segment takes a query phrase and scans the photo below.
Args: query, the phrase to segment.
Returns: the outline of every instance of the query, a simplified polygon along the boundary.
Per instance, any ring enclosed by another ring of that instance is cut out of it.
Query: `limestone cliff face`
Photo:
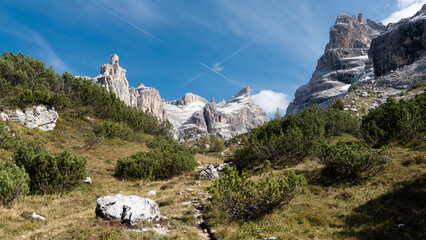
[[[120,67],[118,63],[118,56],[115,54],[111,56],[111,60],[110,64],[105,64],[101,66],[101,70],[99,75],[94,78],[93,77],[93,81],[104,87],[109,91],[115,93],[118,98],[119,98],[128,105],[130,105],[130,97],[129,86],[128,82],[126,78],[126,70]]]
[[[359,14],[358,18],[342,15],[338,16],[336,22],[330,29],[330,40],[325,49],[324,53],[318,61],[316,69],[311,78],[308,84],[301,87],[296,91],[294,100],[289,106],[287,110],[287,114],[296,113],[315,104],[322,106],[326,105],[336,97],[346,92],[352,83],[358,80],[360,74],[371,68],[371,63],[368,58],[368,50],[372,39],[381,33],[385,28],[380,22],[364,19],[363,15]]]
[[[191,139],[195,139],[203,135],[210,134],[214,134],[229,138],[236,135],[244,133],[253,128],[261,125],[268,120],[266,113],[256,104],[253,101],[250,96],[250,88],[246,87],[226,102],[224,100],[217,105],[213,98],[210,102],[201,97],[191,93],[187,94],[181,99],[169,103],[164,101],[164,107],[168,116],[168,120],[173,124],[174,128],[175,138],[182,138],[187,136]]]
[[[421,10],[412,17],[408,19],[404,19],[395,24],[388,26],[385,32],[373,40],[369,52],[369,56],[373,63],[376,76],[381,76],[406,65],[413,63],[418,60],[421,56],[425,54],[426,44],[426,3]]]
[[[425,88],[415,82],[426,82],[426,3],[420,11],[411,17],[385,27],[381,23],[369,20],[363,20],[362,16],[357,19],[342,15],[338,17],[335,25],[330,30],[330,41],[323,56],[319,59],[317,68],[308,84],[298,89],[295,95],[295,99],[287,110],[287,114],[296,113],[307,107],[317,104],[321,107],[325,107],[338,96],[342,98],[345,105],[345,109],[360,117],[371,109],[385,103],[388,97],[393,97],[397,99],[404,99],[413,97],[417,94],[424,92]]]
[[[164,121],[167,119],[166,113],[164,109],[162,104],[163,100],[160,95],[159,91],[157,89],[150,87],[145,87],[141,82],[137,88],[130,88],[130,98],[131,106],[136,107],[151,114],[151,115],[156,116],[159,120]]]
[[[162,100],[158,90],[150,87],[145,87],[142,83],[136,88],[130,87],[126,77],[126,70],[119,66],[119,58],[115,53],[111,58],[110,64],[106,64],[102,65],[100,74],[96,77],[92,79],[92,81],[104,87],[109,91],[114,92],[118,98],[128,105],[132,106],[147,112],[156,117],[161,121],[165,121],[167,117],[162,104]]]

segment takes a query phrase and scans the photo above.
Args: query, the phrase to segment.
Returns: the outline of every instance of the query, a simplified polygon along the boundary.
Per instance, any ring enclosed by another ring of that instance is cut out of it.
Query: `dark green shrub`
[[[388,152],[382,149],[379,150],[370,148],[362,139],[361,141],[349,142],[338,142],[335,146],[324,143],[321,143],[319,147],[316,155],[321,163],[325,165],[325,167],[322,172],[324,176],[338,180],[347,181],[351,181],[362,180],[373,176],[380,172],[389,161],[390,156]]]
[[[11,203],[18,198],[23,197],[28,193],[29,189],[28,182],[29,184],[30,180],[27,173],[26,173],[24,168],[21,168],[16,165],[10,160],[9,160],[3,164],[0,164],[0,203],[6,205]]]
[[[90,148],[96,148],[102,143],[103,139],[103,137],[101,136],[97,136],[94,132],[90,131],[88,134],[88,135],[85,140],[85,147]]]
[[[390,97],[386,103],[371,111],[363,117],[361,126],[364,137],[367,141],[376,145],[381,146],[393,141],[397,141],[404,144],[414,139],[424,140],[426,137],[426,93],[422,93],[414,98],[406,101],[402,100],[398,102]]]
[[[155,147],[148,152],[139,152],[129,157],[118,160],[116,168],[116,176],[125,179],[142,179],[151,180],[168,179],[186,172],[193,171],[196,165],[195,159],[194,158],[195,150],[184,145],[171,140],[166,141],[158,141]]]
[[[16,164],[24,168],[28,174],[31,180],[30,185],[30,189],[32,193],[40,194],[61,193],[67,192],[73,189],[85,179],[87,171],[86,168],[86,158],[82,157],[77,157],[66,151],[59,153],[52,153],[48,152],[42,148],[35,148],[27,144],[18,144],[13,157]]]
[[[10,149],[13,147],[14,143],[13,143],[14,141],[13,137],[11,135],[10,130],[9,130],[4,122],[0,120],[0,148],[9,149]]]
[[[216,136],[212,134],[210,137],[210,145],[209,152],[214,152],[219,153],[224,151],[225,149],[225,139],[219,136]]]
[[[341,98],[339,97],[333,101],[330,105],[330,107],[334,109],[343,110],[345,106]]]
[[[233,158],[241,168],[253,167],[268,159],[274,164],[283,165],[293,165],[301,161],[312,153],[313,143],[318,140],[330,140],[332,137],[341,135],[345,133],[356,136],[360,135],[359,121],[349,114],[339,110],[330,108],[324,109],[318,109],[317,106],[304,110],[295,115],[292,114],[283,118],[278,119],[274,119],[260,127],[256,128],[249,132],[243,148],[237,150]]]
[[[132,140],[133,138],[133,131],[126,123],[122,122],[114,122],[107,120],[101,123],[95,130],[96,134],[100,136],[103,136],[107,138],[120,138],[126,140]]]
[[[275,175],[267,166],[261,178],[257,181],[253,181],[247,173],[243,172],[241,174],[234,168],[227,167],[224,171],[225,175],[221,178],[215,181],[208,189],[212,196],[212,204],[220,211],[228,214],[231,219],[242,219],[246,220],[259,218],[275,209],[286,204],[294,198],[294,196],[302,192],[306,183],[306,181],[303,175],[297,175],[292,171],[288,171],[287,174],[281,174]]]

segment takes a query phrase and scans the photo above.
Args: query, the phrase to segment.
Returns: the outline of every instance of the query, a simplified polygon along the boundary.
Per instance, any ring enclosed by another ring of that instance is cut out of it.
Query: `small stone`
[[[143,232],[147,232],[147,229],[145,228],[141,228],[142,233]]]
[[[199,161],[196,161],[197,165],[201,165],[203,164]]]
[[[162,226],[160,224],[156,224],[155,227],[160,228]]]
[[[195,181],[195,185],[200,186],[201,185],[201,181]]]
[[[150,190],[149,192],[144,195],[148,197],[156,195],[156,192],[154,190]]]
[[[37,214],[34,212],[33,212],[31,216],[33,219],[36,219],[44,221],[45,219],[46,218],[42,216]]]
[[[176,193],[181,196],[183,196],[185,195],[181,192]]]
[[[203,232],[206,233],[208,232],[207,229],[203,229]]]
[[[91,178],[90,177],[86,177],[85,181],[84,179],[83,182],[83,183],[90,184],[92,184]]]
[[[188,191],[191,192],[195,190],[193,189],[187,188],[189,189],[185,189],[185,191]]]

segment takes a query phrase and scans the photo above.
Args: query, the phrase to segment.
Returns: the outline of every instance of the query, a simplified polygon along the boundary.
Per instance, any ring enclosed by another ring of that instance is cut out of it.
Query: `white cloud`
[[[426,3],[426,0],[398,0],[397,3],[397,7],[396,5],[397,10],[394,12],[388,17],[381,21],[385,24],[392,22],[394,23],[397,22],[403,18],[405,18],[413,16],[416,12],[420,10],[422,6]]]
[[[261,90],[260,92],[256,94],[251,96],[255,103],[257,103],[268,115],[271,114],[275,113],[277,108],[279,109],[282,114],[285,113],[286,109],[289,104],[289,99],[288,95],[279,92],[275,92],[271,90]]]

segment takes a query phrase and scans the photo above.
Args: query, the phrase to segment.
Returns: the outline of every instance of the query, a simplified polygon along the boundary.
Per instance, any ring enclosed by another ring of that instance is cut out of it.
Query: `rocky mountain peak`
[[[330,29],[330,41],[327,45],[324,53],[318,61],[317,67],[308,84],[301,87],[295,92],[295,98],[287,110],[287,114],[296,113],[315,104],[321,107],[325,107],[337,97],[342,97],[347,110],[353,112],[358,116],[385,102],[390,95],[397,98],[412,97],[414,91],[408,91],[416,81],[421,82],[426,80],[426,24],[426,4],[414,16],[385,26],[378,21],[367,19],[366,21],[361,14],[357,18],[344,15],[339,15],[334,25]]]
[[[214,134],[222,136],[226,138],[230,138],[235,135],[244,133],[251,129],[260,125],[268,120],[265,112],[257,105],[253,101],[250,96],[250,87],[245,87],[227,101],[223,100],[217,105],[213,97],[209,103],[203,98],[194,94],[187,94],[181,99],[167,103],[163,101],[164,109],[166,110],[169,121],[174,125],[175,138],[182,138],[187,136],[191,139],[195,139],[207,134]]]
[[[162,99],[158,90],[151,87],[147,87],[141,83],[136,88],[130,87],[125,75],[126,70],[119,66],[119,59],[117,55],[113,54],[110,59],[110,64],[104,64],[101,68],[101,74],[91,80],[115,93],[118,97],[128,105],[138,108],[155,116],[161,121],[169,120],[173,126],[174,138],[184,138],[186,135],[193,139],[210,134],[214,134],[229,138],[237,134],[245,133],[249,130],[262,124],[268,120],[265,112],[251,100],[249,87],[244,88],[226,102],[223,99],[218,105],[212,97],[210,102],[198,95],[191,93],[187,93],[180,99],[168,102]]]
[[[200,102],[204,104],[208,103],[208,101],[200,96],[197,95],[192,93],[186,93],[181,99],[172,101],[171,100],[170,104],[179,105],[189,105],[192,103],[196,102]]]
[[[385,32],[373,40],[369,52],[369,56],[374,66],[374,72],[376,76],[381,76],[386,74],[399,68],[412,63],[419,59],[423,55],[425,54],[426,44],[426,3],[419,12],[417,12],[412,18],[404,19],[397,23],[388,25]]]
[[[249,97],[250,97],[250,87],[248,86],[246,87],[245,87],[238,92],[234,97],[244,96]]]
[[[289,106],[287,110],[287,114],[296,113],[315,104],[321,106],[326,105],[336,97],[347,92],[351,84],[357,80],[361,74],[365,72],[365,68],[371,68],[371,63],[368,57],[368,50],[373,38],[379,35],[385,28],[380,22],[367,19],[360,13],[357,18],[346,15],[339,15],[336,20],[335,24],[330,28],[330,38],[329,42],[326,46],[324,53],[318,61],[317,66],[308,84],[301,87],[296,91],[294,100]]]
[[[117,54],[113,54],[110,58],[110,64],[106,64],[102,65],[100,74],[94,78],[92,78],[92,82],[96,83],[104,87],[109,91],[115,93],[118,98],[128,105],[146,111],[156,117],[161,121],[166,120],[166,114],[162,105],[162,99],[157,89],[146,87],[140,82],[137,88],[130,87],[126,75],[126,70],[119,66],[119,58]]]

